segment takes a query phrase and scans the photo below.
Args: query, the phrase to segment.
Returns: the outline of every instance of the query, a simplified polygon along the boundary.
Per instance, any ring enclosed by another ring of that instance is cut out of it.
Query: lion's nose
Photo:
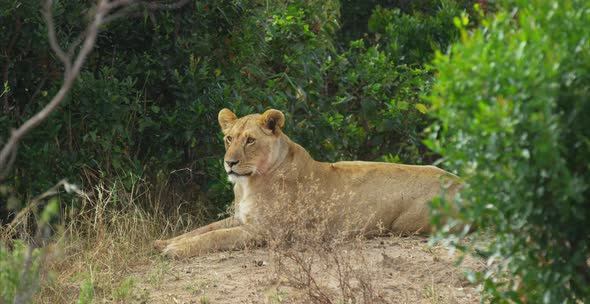
[[[233,161],[235,160],[228,160],[230,161],[225,161],[227,165],[231,168],[235,165],[239,163],[239,160]]]

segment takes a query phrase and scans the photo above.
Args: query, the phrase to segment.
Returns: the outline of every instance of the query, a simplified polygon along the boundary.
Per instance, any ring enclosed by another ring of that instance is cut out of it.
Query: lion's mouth
[[[228,172],[228,175],[239,176],[237,177],[247,176],[251,176],[252,174],[252,172],[246,173],[240,174],[242,173],[238,173],[232,170]]]

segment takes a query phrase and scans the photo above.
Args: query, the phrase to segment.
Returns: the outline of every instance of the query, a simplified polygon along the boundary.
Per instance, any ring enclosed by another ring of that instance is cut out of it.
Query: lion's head
[[[277,110],[272,109],[268,110],[262,114],[251,114],[238,119],[236,115],[228,109],[222,109],[217,116],[223,133],[226,152],[224,158],[224,167],[229,176],[230,181],[235,182],[243,178],[247,178],[252,176],[263,175],[271,169],[275,163],[280,160],[285,148],[284,141],[281,130],[285,122],[285,118],[283,113]]]

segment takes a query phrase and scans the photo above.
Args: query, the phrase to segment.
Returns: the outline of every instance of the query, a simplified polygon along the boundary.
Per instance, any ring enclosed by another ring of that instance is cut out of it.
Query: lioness
[[[428,201],[442,193],[444,187],[448,198],[460,188],[455,176],[434,166],[419,166],[388,163],[355,161],[328,163],[315,161],[304,148],[289,139],[281,130],[285,122],[284,113],[271,109],[261,114],[252,114],[238,119],[230,109],[223,109],[219,112],[218,120],[224,135],[225,149],[224,166],[230,180],[234,185],[234,216],[205,226],[171,239],[155,241],[155,247],[168,257],[185,258],[218,250],[238,249],[261,239],[260,228],[268,229],[280,224],[280,213],[266,212],[268,205],[277,205],[288,211],[287,204],[305,203],[309,212],[325,212],[319,216],[328,217],[335,230],[347,229],[354,233],[368,234],[389,233],[426,233],[430,232]],[[336,200],[335,212],[327,212],[321,205]],[[344,218],[361,220],[343,225]],[[298,198],[302,192],[307,196],[304,200]]]

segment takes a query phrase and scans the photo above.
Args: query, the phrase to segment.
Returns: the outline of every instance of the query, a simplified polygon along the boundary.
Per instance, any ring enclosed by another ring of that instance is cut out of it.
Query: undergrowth
[[[47,206],[42,199],[34,208],[28,208],[11,224],[0,228],[0,238],[6,241],[0,245],[0,269],[1,303],[10,303],[23,294],[31,295],[31,300],[37,303],[61,303],[126,302],[132,299],[140,300],[148,296],[137,289],[136,279],[130,274],[133,267],[152,263],[157,257],[151,247],[152,240],[182,233],[201,225],[214,216],[214,210],[209,210],[197,201],[188,201],[166,182],[156,186],[139,178],[129,188],[118,182],[100,182],[89,191],[72,196],[56,191],[52,193],[56,212],[51,219],[43,219]],[[176,209],[170,210],[160,207],[165,205],[162,200],[175,200]],[[44,239],[30,232],[33,226],[44,232]],[[30,263],[26,276],[22,268]]]

